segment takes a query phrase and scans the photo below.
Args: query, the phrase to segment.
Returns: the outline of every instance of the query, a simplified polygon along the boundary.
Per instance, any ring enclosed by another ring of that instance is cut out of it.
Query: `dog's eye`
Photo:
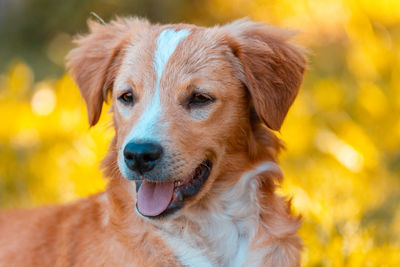
[[[127,105],[129,105],[133,104],[134,98],[133,93],[131,92],[126,92],[124,93],[117,98],[122,102]]]
[[[198,93],[194,92],[191,96],[188,103],[189,107],[192,107],[205,105],[210,103],[214,101],[214,99],[210,96],[204,93]]]

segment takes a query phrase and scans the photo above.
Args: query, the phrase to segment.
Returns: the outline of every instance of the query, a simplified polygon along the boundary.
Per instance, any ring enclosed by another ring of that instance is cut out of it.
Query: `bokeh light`
[[[54,110],[56,103],[56,98],[54,93],[50,87],[46,85],[40,85],[40,84],[36,87],[40,87],[34,92],[34,94],[31,101],[32,110],[34,114],[45,116],[43,115],[48,115]]]

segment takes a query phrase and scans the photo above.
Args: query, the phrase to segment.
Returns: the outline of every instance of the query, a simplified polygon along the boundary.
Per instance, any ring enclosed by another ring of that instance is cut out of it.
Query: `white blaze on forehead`
[[[167,29],[162,31],[157,40],[157,45],[154,57],[153,66],[157,76],[154,94],[151,101],[143,113],[138,122],[134,127],[126,142],[128,142],[133,139],[139,140],[140,139],[157,139],[157,129],[160,129],[160,118],[162,113],[160,95],[160,82],[166,65],[169,59],[176,49],[179,43],[188,36],[189,32],[187,29],[176,31],[173,29]]]
[[[154,63],[154,67],[156,71],[157,75],[157,86],[159,91],[160,80],[166,64],[167,64],[168,60],[175,50],[178,44],[185,38],[186,38],[189,33],[187,29],[176,31],[172,29],[167,29],[162,32],[159,37],[157,41],[157,49],[155,53]]]

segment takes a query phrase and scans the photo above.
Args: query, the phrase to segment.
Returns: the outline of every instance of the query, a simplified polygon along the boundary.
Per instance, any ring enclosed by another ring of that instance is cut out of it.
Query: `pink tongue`
[[[156,216],[162,213],[168,206],[172,198],[174,187],[174,182],[165,182],[159,183],[151,182],[144,180],[141,185],[138,192],[138,199],[137,206],[140,213],[146,216]]]

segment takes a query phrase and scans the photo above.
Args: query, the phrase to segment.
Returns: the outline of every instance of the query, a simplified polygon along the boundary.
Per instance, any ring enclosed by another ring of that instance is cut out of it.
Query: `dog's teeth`
[[[175,186],[181,186],[182,184],[182,182],[180,181],[175,181]]]

